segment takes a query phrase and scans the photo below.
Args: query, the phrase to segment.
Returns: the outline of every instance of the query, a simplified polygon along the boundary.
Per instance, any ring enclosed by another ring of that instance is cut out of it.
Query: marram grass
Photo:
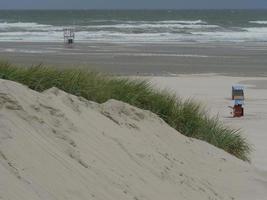
[[[241,135],[239,130],[232,129],[226,126],[216,118],[209,117],[206,111],[197,103],[190,100],[183,101],[170,92],[156,90],[146,81],[136,80],[132,80],[124,78],[119,78],[85,70],[77,69],[66,69],[62,70],[54,68],[44,67],[40,66],[27,68],[12,66],[8,63],[2,62],[0,65],[0,78],[15,81],[23,84],[34,90],[41,92],[52,87],[56,87],[74,95],[81,96],[89,100],[101,103],[105,102],[110,99],[114,99],[126,102],[139,108],[149,110],[157,114],[171,126],[183,134],[187,136],[199,139],[207,142],[245,161],[249,161],[249,154],[251,150],[250,146],[245,138]]]

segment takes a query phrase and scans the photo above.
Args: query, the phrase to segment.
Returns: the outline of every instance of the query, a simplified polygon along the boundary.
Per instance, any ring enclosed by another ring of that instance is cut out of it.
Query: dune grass
[[[132,80],[124,78],[119,78],[98,73],[79,69],[66,69],[62,70],[54,68],[44,67],[40,66],[27,68],[12,66],[9,63],[3,62],[0,65],[0,78],[15,81],[23,84],[34,90],[41,92],[52,87],[56,87],[74,95],[81,96],[89,100],[101,103],[105,102],[110,99],[114,99],[126,102],[139,108],[149,110],[157,114],[171,126],[183,134],[187,136],[203,140],[245,161],[249,161],[249,154],[251,150],[250,146],[244,137],[241,135],[239,130],[235,130],[228,127],[221,123],[216,117],[212,118],[208,116],[207,112],[197,103],[190,100],[183,101],[173,94],[166,91],[159,91],[154,89],[147,81],[139,80]]]

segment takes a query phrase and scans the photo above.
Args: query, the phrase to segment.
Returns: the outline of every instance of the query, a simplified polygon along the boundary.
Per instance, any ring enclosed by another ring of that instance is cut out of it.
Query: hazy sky
[[[189,8],[198,9],[196,8],[204,9],[208,9],[239,8],[244,9],[267,8],[267,0],[0,0],[0,9],[191,9]]]

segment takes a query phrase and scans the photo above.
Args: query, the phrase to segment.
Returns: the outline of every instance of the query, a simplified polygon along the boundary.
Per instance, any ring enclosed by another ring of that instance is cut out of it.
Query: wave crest
[[[250,23],[257,24],[267,25],[267,21],[263,21],[257,20],[259,21],[250,21]]]

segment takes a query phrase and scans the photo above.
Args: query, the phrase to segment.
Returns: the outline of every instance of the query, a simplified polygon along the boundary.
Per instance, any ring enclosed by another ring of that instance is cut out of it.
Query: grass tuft
[[[62,70],[58,69],[39,66],[36,67],[24,68],[12,66],[7,62],[0,62],[0,78],[15,81],[23,84],[34,90],[41,92],[52,87],[56,87],[74,95],[81,96],[89,100],[101,103],[105,102],[110,99],[114,99],[126,102],[134,106],[151,111],[157,114],[171,126],[183,134],[187,136],[203,140],[245,161],[249,161],[249,154],[251,150],[250,146],[244,137],[241,135],[239,130],[235,130],[225,126],[216,118],[209,117],[206,111],[197,103],[191,100],[183,101],[173,94],[169,92],[155,90],[147,81],[137,80],[131,80],[124,78],[119,78],[79,69],[66,69]]]

